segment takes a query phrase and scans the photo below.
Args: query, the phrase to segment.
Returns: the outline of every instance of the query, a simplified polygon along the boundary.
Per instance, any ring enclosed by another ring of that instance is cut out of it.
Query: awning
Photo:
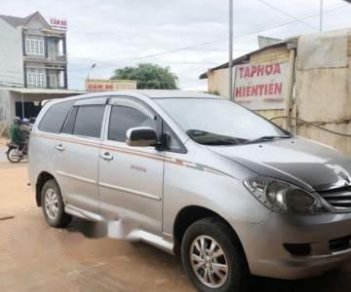
[[[0,88],[0,90],[6,90],[17,93],[36,95],[34,94],[41,95],[68,95],[66,96],[73,95],[83,94],[86,92],[77,90],[57,89],[35,88]]]

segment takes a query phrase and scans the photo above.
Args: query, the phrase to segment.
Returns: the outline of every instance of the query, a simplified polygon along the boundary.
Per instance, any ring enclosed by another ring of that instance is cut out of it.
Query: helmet
[[[25,118],[23,118],[22,121],[23,124],[29,124],[29,119]]]
[[[21,123],[21,119],[19,117],[15,117],[13,121],[13,123],[17,125]]]

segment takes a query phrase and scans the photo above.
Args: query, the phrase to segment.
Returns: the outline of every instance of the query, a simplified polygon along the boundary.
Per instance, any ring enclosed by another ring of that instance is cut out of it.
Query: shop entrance
[[[38,104],[34,102],[24,102],[23,105],[23,109],[22,106],[22,102],[16,102],[15,104],[15,108],[16,116],[22,118],[28,118],[28,119],[37,117],[42,107],[39,102]],[[21,112],[24,111],[24,113]]]

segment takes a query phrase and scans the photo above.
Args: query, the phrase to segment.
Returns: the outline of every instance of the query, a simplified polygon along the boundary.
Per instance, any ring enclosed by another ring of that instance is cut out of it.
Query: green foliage
[[[220,92],[217,90],[211,90],[207,93],[215,95],[220,96]]]
[[[136,67],[127,67],[120,69],[116,69],[111,79],[132,80],[137,80],[137,89],[177,89],[177,81],[178,79],[176,75],[170,71],[169,67],[164,68],[159,66],[155,64],[146,63],[144,64],[140,64]]]

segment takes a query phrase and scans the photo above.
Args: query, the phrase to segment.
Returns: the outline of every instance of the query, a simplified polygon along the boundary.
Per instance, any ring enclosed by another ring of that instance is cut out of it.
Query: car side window
[[[118,105],[113,105],[111,110],[108,133],[108,139],[113,141],[126,142],[126,133],[130,128],[139,127],[148,127],[153,128],[156,132],[157,126],[157,122],[154,116],[148,114],[130,106]]]
[[[75,135],[91,137],[96,138],[100,138],[101,134],[102,123],[105,110],[105,105],[88,105],[86,106],[82,106],[78,107],[77,113],[76,115],[73,133]]]
[[[41,131],[52,133],[59,133],[61,130],[64,122],[74,102],[69,101],[71,102],[63,102],[52,105],[47,111],[41,120],[37,128]]]
[[[71,134],[73,133],[74,125],[78,108],[79,107],[75,107],[77,106],[73,107],[69,113],[67,118],[65,122],[61,132],[67,134]]]

